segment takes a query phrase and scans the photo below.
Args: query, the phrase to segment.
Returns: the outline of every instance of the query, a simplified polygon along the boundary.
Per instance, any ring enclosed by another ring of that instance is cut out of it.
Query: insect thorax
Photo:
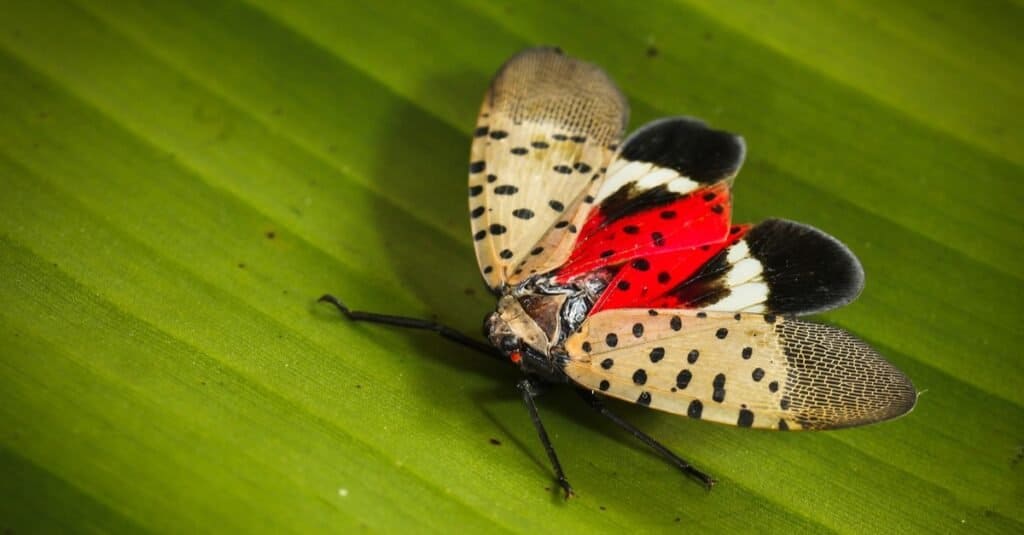
[[[568,335],[577,330],[586,318],[598,297],[607,285],[608,275],[604,273],[593,273],[565,284],[556,284],[550,276],[535,277],[504,290],[495,311],[485,319],[485,334],[494,345],[520,365],[525,372],[552,382],[566,382],[567,378],[562,371],[567,358],[562,344]]]

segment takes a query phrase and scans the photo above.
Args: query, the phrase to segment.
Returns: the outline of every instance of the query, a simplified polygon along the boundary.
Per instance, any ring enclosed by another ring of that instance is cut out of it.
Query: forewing
[[[568,358],[564,370],[575,383],[609,396],[689,417],[745,427],[786,430],[843,428],[895,418],[912,410],[917,393],[908,378],[877,354],[871,347],[841,329],[768,315],[752,314],[699,313],[669,309],[623,309],[604,311],[591,317],[564,343]]]
[[[556,247],[536,251],[543,236],[559,222],[571,220],[580,208],[588,186],[599,181],[619,142],[628,116],[628,104],[614,83],[597,66],[566,56],[556,48],[532,48],[515,55],[497,73],[485,97],[474,134],[469,169],[469,209],[478,264],[489,286],[496,289],[508,282],[516,266],[532,255],[542,262]],[[567,222],[557,230],[569,230]]]

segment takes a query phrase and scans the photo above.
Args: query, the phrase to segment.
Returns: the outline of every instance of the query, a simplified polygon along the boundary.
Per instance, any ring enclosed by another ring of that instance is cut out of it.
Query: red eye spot
[[[516,364],[520,363],[522,359],[522,355],[519,351],[515,351],[515,352],[510,353],[509,357],[512,362]]]

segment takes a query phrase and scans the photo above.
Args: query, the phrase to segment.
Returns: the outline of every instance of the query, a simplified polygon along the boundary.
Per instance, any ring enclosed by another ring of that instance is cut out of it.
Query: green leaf
[[[1024,298],[1024,124],[1023,11],[1017,2],[816,3],[608,2],[285,3],[281,2],[60,2],[2,2],[0,41],[0,528],[12,531],[342,531],[597,532],[675,529],[730,532],[1024,532],[1024,368],[1017,306]],[[884,352],[924,392],[914,413],[895,422],[840,432],[782,434],[729,428],[615,404],[625,416],[721,480],[708,494],[559,389],[541,398],[541,412],[579,497],[565,504],[515,389],[516,371],[430,335],[346,322],[314,299],[328,290],[360,309],[438,319],[471,334],[494,304],[475,268],[464,202],[469,135],[487,80],[504,59],[523,47],[550,42],[605,67],[632,100],[634,126],[662,115],[689,114],[746,136],[750,155],[736,186],[736,220],[781,216],[822,227],[848,243],[864,262],[869,285],[859,302],[821,318],[857,333]]]

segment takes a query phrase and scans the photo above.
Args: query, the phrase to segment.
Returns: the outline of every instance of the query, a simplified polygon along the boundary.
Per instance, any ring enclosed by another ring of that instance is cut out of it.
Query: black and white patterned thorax
[[[575,280],[569,284],[556,284],[550,275],[533,277],[515,286],[507,286],[499,300],[496,310],[485,318],[484,333],[494,345],[515,362],[527,373],[549,382],[568,382],[562,370],[567,359],[562,343],[583,324],[597,299],[606,287],[611,274],[599,271],[587,277]]]

